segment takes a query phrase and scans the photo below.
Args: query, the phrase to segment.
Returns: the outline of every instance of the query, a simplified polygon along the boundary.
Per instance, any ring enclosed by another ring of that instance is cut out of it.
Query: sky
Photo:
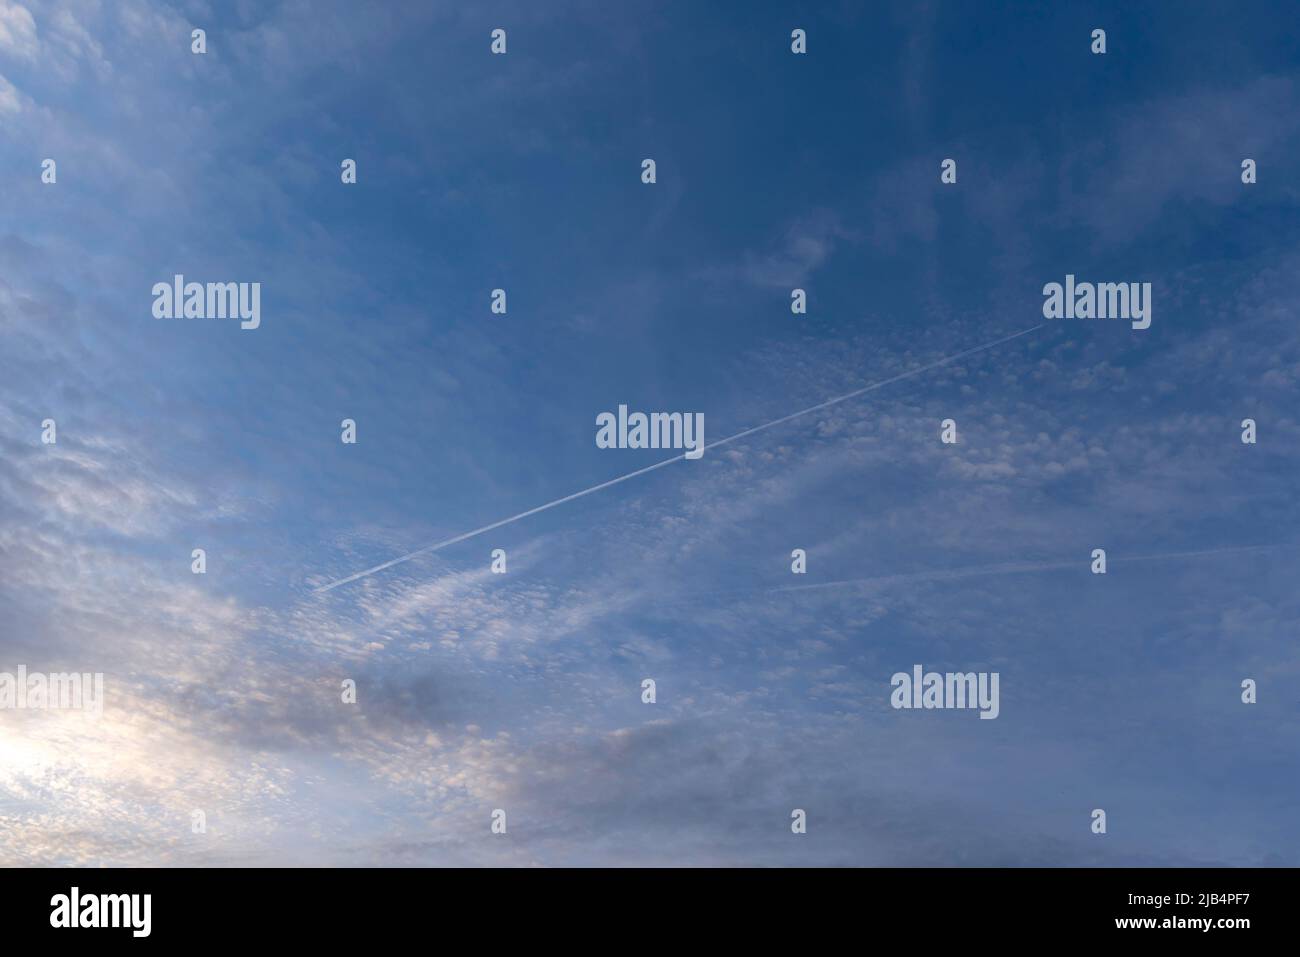
[[[0,672],[103,672],[104,711],[0,709],[0,864],[65,866],[1299,866],[1300,566],[1300,41],[1288,3],[533,3],[0,0]],[[880,387],[327,590],[338,580],[676,456],[674,451],[598,448],[595,416],[618,409],[703,413],[706,445],[880,382]],[[154,318],[152,287],[178,274],[199,282],[261,282],[261,323]],[[892,674],[925,670],[999,673],[1000,715],[891,707]],[[1152,283],[1152,324],[1043,318],[1044,284],[1079,281]],[[791,313],[792,289],[807,291],[807,314]]]

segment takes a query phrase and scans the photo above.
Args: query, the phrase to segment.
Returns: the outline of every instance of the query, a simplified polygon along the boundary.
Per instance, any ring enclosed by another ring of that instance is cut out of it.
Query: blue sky
[[[0,711],[0,862],[9,864],[1010,865],[1300,864],[1296,801],[1300,331],[1300,52],[1287,4],[595,4],[0,2],[0,670],[105,672],[105,714]],[[712,441],[1042,323],[1042,287],[1065,277],[1153,284],[1153,325],[1061,320],[1014,340],[327,592],[320,585],[661,460],[664,452],[596,448],[595,415],[618,408],[702,411]],[[1001,674],[1001,716],[891,709],[889,676],[913,666]],[[198,281],[261,281],[262,326],[153,318],[150,288],[178,272]],[[791,549],[808,551],[808,575],[790,575]],[[793,287],[808,290],[808,315],[790,314]],[[488,52],[494,27],[509,31],[505,57]],[[1095,547],[1111,558],[1105,577],[1087,571]],[[939,443],[942,419],[957,420],[959,444]],[[509,573],[490,574],[491,549],[507,550]],[[207,550],[207,575],[190,574],[191,549]],[[489,833],[492,809],[508,811],[507,835]],[[808,55],[789,52],[793,28],[807,30]],[[791,809],[807,810],[808,834],[790,833]],[[508,290],[508,314],[489,313],[495,287]],[[358,444],[339,442],[341,419],[357,421]],[[1258,681],[1258,704],[1240,702],[1241,679]],[[1090,833],[1091,809],[1107,810],[1108,833]],[[958,183],[939,183],[945,157],[958,160]],[[1239,441],[1244,417],[1258,421],[1258,444]],[[44,418],[57,420],[58,445],[40,443]],[[358,183],[340,183],[342,159],[357,160]],[[207,54],[189,52],[194,27],[207,30]],[[1088,52],[1096,27],[1108,31],[1105,56]],[[357,681],[358,704],[340,702],[342,679]],[[41,183],[43,158],[57,159],[58,183]],[[1258,183],[1240,182],[1245,157],[1258,161]],[[640,182],[643,158],[657,160],[657,183]]]

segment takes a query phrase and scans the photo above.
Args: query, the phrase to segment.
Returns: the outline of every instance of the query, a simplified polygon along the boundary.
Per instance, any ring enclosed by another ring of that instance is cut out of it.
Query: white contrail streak
[[[978,566],[968,566],[950,569],[777,587],[769,590],[773,592],[805,591],[838,588],[900,585],[928,581],[942,581],[981,576],[1063,570],[1087,571],[1089,564],[1086,558],[1066,561],[1007,563]],[[1264,551],[1300,547],[1291,543],[1233,546],[1182,552],[1108,557],[1109,564],[1186,559],[1215,555]]]
[[[685,452],[677,456],[637,470],[492,523],[425,547],[316,588],[315,593],[322,593],[374,574],[426,554],[432,553],[452,545],[642,475],[684,459]],[[1045,323],[935,361],[900,374],[868,385],[848,393],[705,445],[701,451],[724,445],[817,411],[830,407],[883,387],[992,348],[1044,328]]]

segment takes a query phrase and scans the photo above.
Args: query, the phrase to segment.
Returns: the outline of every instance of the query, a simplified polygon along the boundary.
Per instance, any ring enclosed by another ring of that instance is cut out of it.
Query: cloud
[[[690,112],[699,80],[675,30],[628,30],[626,16],[576,9],[563,30],[521,6],[509,57],[492,60],[472,18],[428,4],[393,5],[371,15],[298,3],[242,8],[209,21],[209,56],[188,54],[189,21],[164,5],[2,6],[4,158],[59,157],[58,187],[19,177],[0,251],[0,596],[0,667],[106,672],[104,718],[57,712],[0,713],[0,863],[37,864],[1244,864],[1297,858],[1297,829],[1284,810],[1296,782],[1275,760],[1295,747],[1295,552],[1233,549],[1287,538],[1294,523],[1298,369],[1288,186],[1267,193],[1249,256],[1220,256],[1190,241],[1156,245],[1157,322],[1145,337],[1062,324],[878,390],[327,593],[310,586],[652,462],[591,447],[591,414],[626,393],[659,407],[704,409],[712,436],[728,435],[1036,323],[1042,277],[1082,241],[1134,250],[1133,236],[1197,234],[1188,204],[1226,229],[1238,221],[1237,139],[1272,154],[1289,144],[1290,77],[1239,77],[1221,90],[1156,93],[1108,112],[1072,100],[1090,143],[1081,159],[1035,139],[1038,122],[1009,97],[996,136],[957,144],[962,184],[943,193],[932,148],[883,148],[950,127],[960,96],[925,104],[939,50],[932,11],[906,26],[903,103],[926,108],[862,141],[850,130],[796,197],[738,188],[744,207],[701,204],[701,169],[728,169],[773,130],[770,110],[733,116],[716,143],[672,138],[717,121],[710,101]],[[151,319],[149,285],[179,271],[265,280],[268,321],[255,335]],[[916,663],[1002,673],[1002,716],[900,713],[888,707],[888,675]],[[817,317],[754,320],[751,305],[816,282]],[[667,144],[659,194],[630,178],[646,135]],[[790,87],[839,117],[857,78]],[[488,317],[482,291],[509,282],[511,315]],[[1087,811],[1102,805],[1117,825],[1104,842],[1087,833]],[[1075,573],[1101,544],[1113,563],[1106,577]],[[339,158],[362,156],[357,189],[336,183]],[[1240,705],[1239,680],[1260,679],[1260,705]],[[361,422],[357,447],[337,442],[342,416]],[[1261,444],[1242,446],[1237,422],[1258,418]],[[191,548],[208,549],[208,575],[190,574]],[[489,571],[492,547],[508,550],[509,574]],[[794,547],[808,550],[808,576],[791,576]],[[58,419],[58,445],[39,442],[44,417]],[[938,423],[952,416],[961,439],[941,445]],[[794,807],[809,812],[808,835],[789,832]],[[508,811],[509,835],[491,835],[489,814]],[[644,678],[657,680],[657,703],[640,700]],[[1137,559],[1196,551],[1185,563]]]
[[[855,232],[843,225],[838,214],[828,209],[818,209],[797,219],[788,225],[780,239],[766,252],[747,251],[740,263],[702,270],[705,276],[719,282],[741,281],[763,288],[792,288],[806,283],[814,272],[826,264],[843,241],[856,239]]]
[[[0,74],[0,114],[15,115],[31,107],[30,99],[26,97],[4,76]]]
[[[32,60],[37,56],[39,49],[36,25],[31,13],[27,8],[10,0],[0,0],[0,51],[21,59]]]
[[[1229,89],[1203,87],[1122,107],[1111,125],[1062,159],[1062,218],[1084,222],[1106,243],[1128,243],[1143,235],[1173,203],[1180,202],[1225,206],[1239,203],[1248,196],[1240,180],[1242,159],[1255,158],[1266,171],[1271,157],[1293,154],[1300,143],[1300,104],[1295,77],[1262,76]],[[1295,199],[1296,190],[1283,187],[1283,194]]]

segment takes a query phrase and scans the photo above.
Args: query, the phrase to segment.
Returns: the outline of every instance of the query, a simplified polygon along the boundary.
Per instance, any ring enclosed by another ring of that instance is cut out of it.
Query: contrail
[[[1061,570],[1080,570],[1089,567],[1086,559],[1063,561],[1006,563],[981,566],[968,566],[951,569],[777,587],[768,590],[772,592],[802,591],[849,587],[884,586],[906,584],[924,581],[942,581],[979,576]],[[1220,554],[1262,551],[1300,547],[1297,543],[1270,544],[1224,547],[1192,551],[1141,555],[1108,557],[1108,564],[1194,558]]]
[[[679,455],[590,487],[506,518],[425,547],[316,588],[315,593],[322,593],[474,537],[669,465],[686,458],[684,452]],[[883,387],[992,348],[1044,328],[1044,323],[1022,331],[935,361],[892,377],[874,383],[799,411],[704,445],[702,451],[724,445],[806,415],[838,404]]]

